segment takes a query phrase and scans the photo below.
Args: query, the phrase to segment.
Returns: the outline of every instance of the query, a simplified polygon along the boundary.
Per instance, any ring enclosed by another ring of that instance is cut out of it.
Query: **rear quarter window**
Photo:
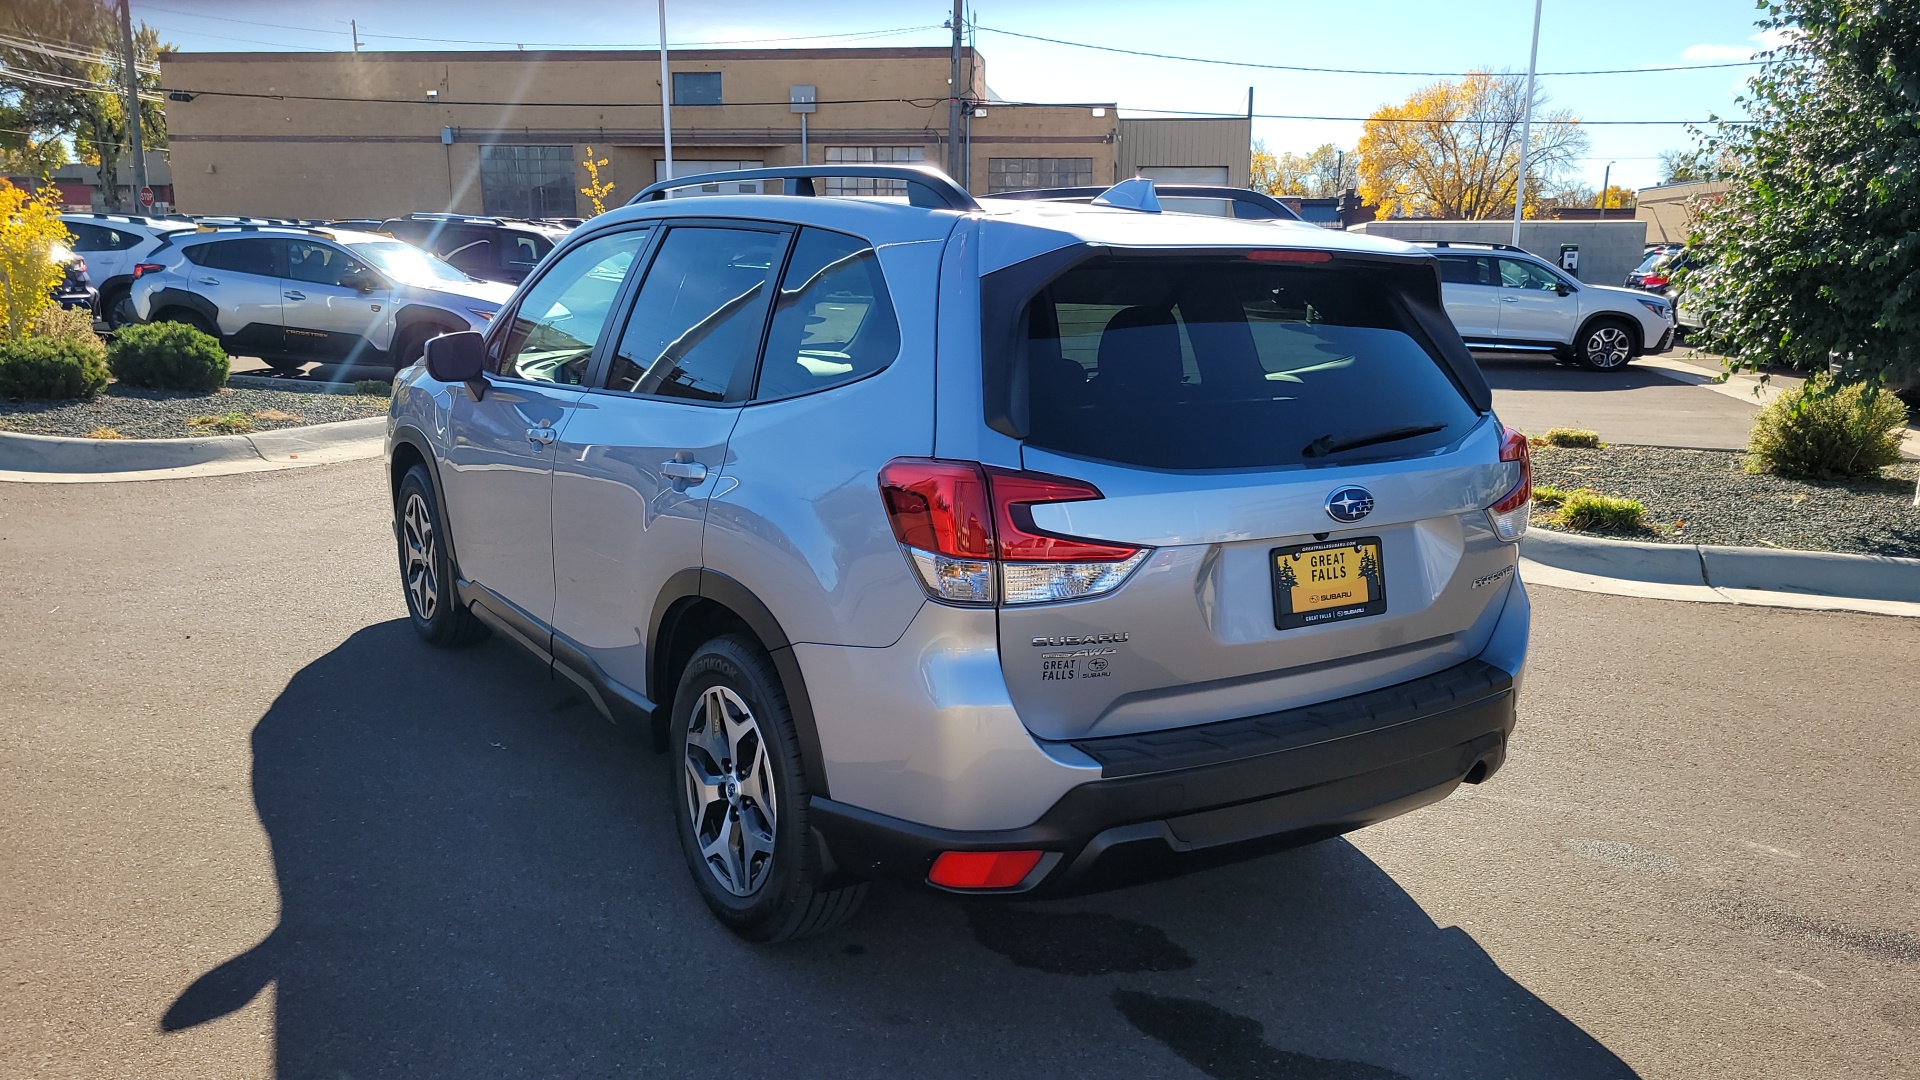
[[[1091,261],[1056,278],[1028,305],[1027,326],[1030,444],[1054,451],[1115,462],[1165,469],[1221,469],[1351,462],[1417,454],[1448,445],[1477,421],[1478,414],[1422,341],[1387,275],[1361,266],[1279,266],[1240,259],[1173,259],[1112,257]],[[1401,436],[1330,453],[1325,449],[1393,431]]]

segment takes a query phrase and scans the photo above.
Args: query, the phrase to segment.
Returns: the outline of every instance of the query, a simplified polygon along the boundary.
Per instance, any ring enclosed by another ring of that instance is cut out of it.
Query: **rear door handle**
[[[557,437],[556,432],[551,427],[539,427],[526,429],[526,437],[530,443],[545,446],[553,444]]]
[[[666,477],[693,482],[703,481],[707,476],[707,468],[699,462],[669,461],[661,464],[659,473]]]
[[[285,299],[296,300],[305,300],[304,293],[297,291],[290,291],[283,294]]]
[[[1519,297],[1508,296],[1500,298],[1503,303],[1515,303],[1519,302]]]
[[[219,279],[208,277],[202,277],[196,280],[198,284],[215,285],[220,284]]]

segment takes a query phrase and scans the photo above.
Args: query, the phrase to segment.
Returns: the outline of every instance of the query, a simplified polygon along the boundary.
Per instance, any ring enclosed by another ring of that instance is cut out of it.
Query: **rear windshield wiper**
[[[1412,438],[1445,430],[1446,424],[1431,423],[1402,426],[1356,436],[1325,435],[1308,444],[1302,451],[1303,457],[1316,458],[1358,448]]]

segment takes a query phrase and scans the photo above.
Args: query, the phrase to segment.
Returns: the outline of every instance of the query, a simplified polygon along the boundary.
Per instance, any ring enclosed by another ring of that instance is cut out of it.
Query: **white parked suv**
[[[67,213],[60,216],[74,238],[71,248],[86,259],[89,276],[100,292],[95,316],[114,330],[134,321],[130,298],[134,269],[165,242],[167,236],[196,228],[191,221],[102,213]]]
[[[1675,335],[1672,305],[1666,298],[1639,291],[1580,282],[1527,251],[1511,245],[1444,241],[1421,243],[1437,257],[1442,274],[1444,306],[1460,335],[1472,349],[1552,352],[1599,371],[1620,369],[1636,356],[1670,351]]]
[[[418,360],[428,339],[444,333],[483,329],[514,290],[511,285],[477,281],[430,253],[384,235],[317,228],[242,225],[210,227],[172,236],[135,268],[130,297],[138,320],[183,322],[218,337],[231,353],[261,357],[272,367],[292,369],[308,362],[391,364],[397,369]]]

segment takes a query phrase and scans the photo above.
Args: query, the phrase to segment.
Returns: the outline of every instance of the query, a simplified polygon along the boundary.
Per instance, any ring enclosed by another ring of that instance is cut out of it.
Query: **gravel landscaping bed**
[[[209,393],[162,391],[123,387],[115,383],[93,400],[51,401],[0,401],[0,430],[39,435],[85,437],[102,428],[111,428],[127,439],[166,439],[222,434],[220,429],[188,424],[189,419],[238,412],[246,418],[255,432],[385,415],[389,402],[385,396],[320,394],[275,390],[225,388]]]
[[[1882,478],[1839,482],[1804,482],[1744,472],[1745,455],[1739,452],[1619,446],[1593,450],[1540,446],[1533,449],[1534,483],[1567,489],[1590,488],[1602,494],[1635,499],[1646,506],[1648,527],[1631,533],[1613,532],[1598,535],[1662,542],[1787,548],[1920,558],[1920,509],[1912,505],[1920,463],[1906,462],[1883,471]],[[1552,529],[1548,510],[1536,508],[1533,525]]]

